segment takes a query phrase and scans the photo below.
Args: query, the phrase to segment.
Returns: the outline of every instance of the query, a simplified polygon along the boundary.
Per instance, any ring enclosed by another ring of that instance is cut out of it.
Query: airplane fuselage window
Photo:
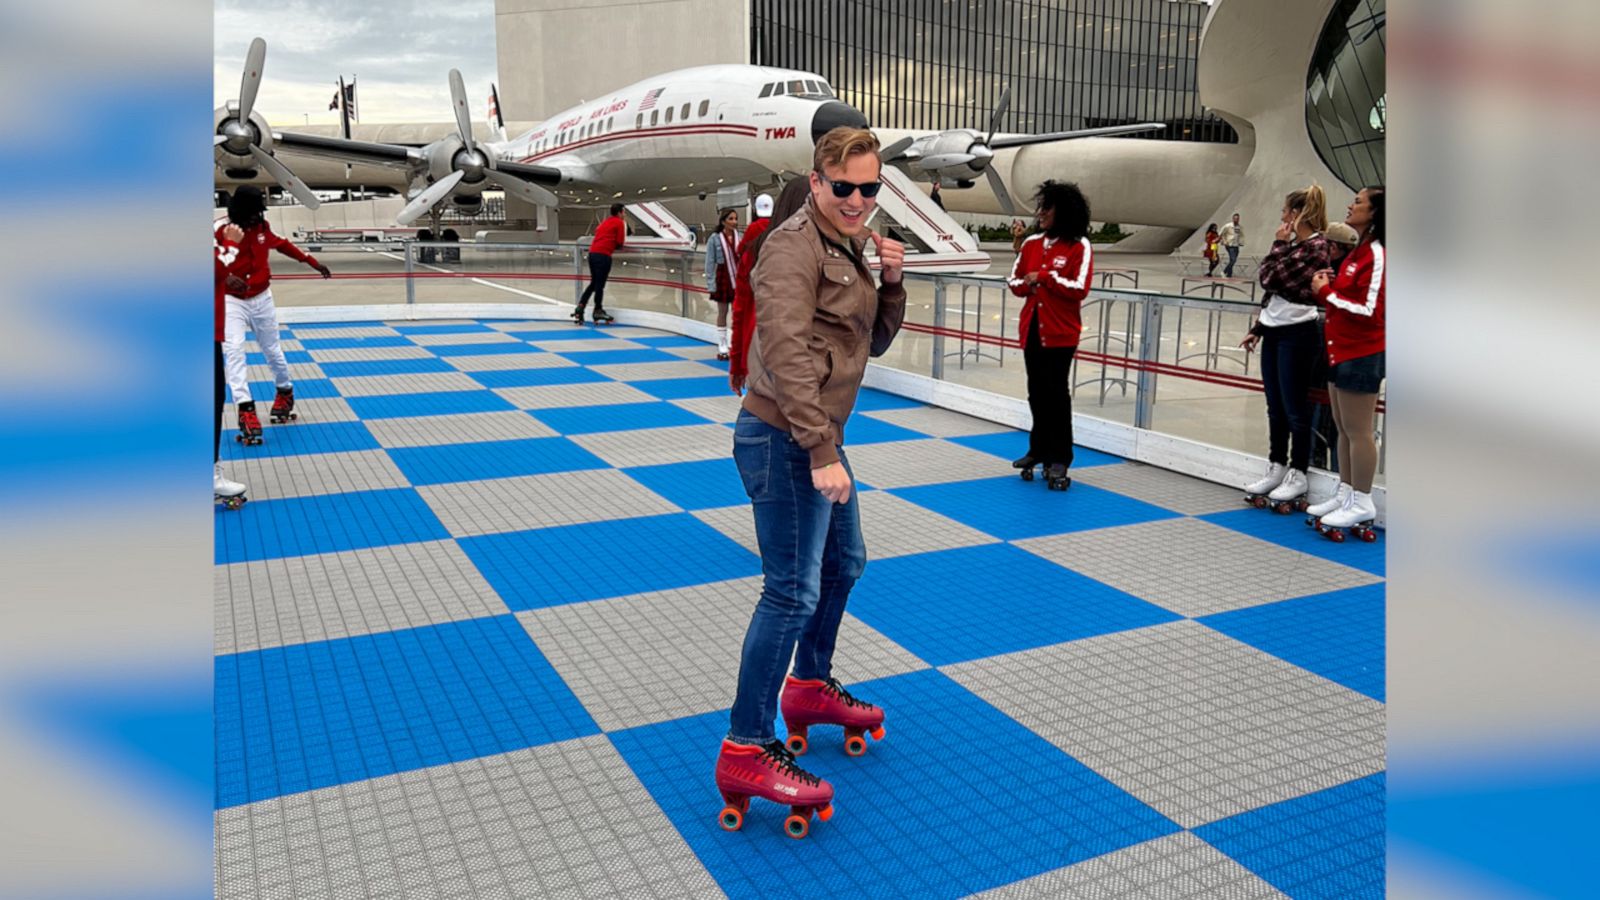
[[[665,111],[664,122],[669,125],[673,120],[674,112],[674,108],[669,106]]]
[[[650,122],[651,126],[654,126],[658,124],[658,120],[659,110],[652,110]]]
[[[682,106],[679,114],[680,120],[688,120],[690,113],[691,105],[689,102],[685,102]]]
[[[605,126],[607,133],[611,132],[614,127],[614,117],[608,117],[606,121],[606,126]]]
[[[763,98],[771,96],[773,92],[774,86],[771,82],[763,86],[758,97]]]
[[[636,129],[643,127],[643,122],[644,118],[642,112],[636,115]]]
[[[698,110],[698,116],[702,118],[708,115],[709,109],[709,100],[702,100],[699,105]]]

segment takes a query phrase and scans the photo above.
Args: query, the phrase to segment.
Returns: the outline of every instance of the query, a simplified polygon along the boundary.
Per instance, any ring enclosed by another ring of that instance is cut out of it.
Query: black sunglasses
[[[825,182],[830,185],[833,194],[836,198],[845,199],[849,198],[853,192],[859,190],[863,198],[874,198],[882,187],[882,182],[875,181],[858,184],[830,179],[819,170],[815,173]]]

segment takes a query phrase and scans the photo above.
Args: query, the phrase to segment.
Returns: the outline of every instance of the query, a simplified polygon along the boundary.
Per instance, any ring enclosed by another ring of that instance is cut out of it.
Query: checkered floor
[[[1384,886],[1384,543],[1332,545],[1294,518],[1242,507],[1240,492],[1082,449],[1067,494],[1018,480],[1006,463],[1025,448],[1024,434],[868,389],[846,431],[871,560],[845,615],[835,674],[887,711],[887,738],[854,760],[820,730],[805,764],[836,785],[836,815],[801,842],[782,835],[782,808],[757,801],[741,833],[721,832],[711,769],[733,694],[739,649],[761,582],[750,510],[729,453],[738,403],[706,344],[634,327],[587,328],[560,321],[301,324],[285,331],[301,417],[250,449],[227,441],[223,457],[253,498],[241,511],[216,511],[216,865],[219,896],[745,897],[804,896],[1380,897]],[[253,395],[271,400],[270,373],[252,351]]]

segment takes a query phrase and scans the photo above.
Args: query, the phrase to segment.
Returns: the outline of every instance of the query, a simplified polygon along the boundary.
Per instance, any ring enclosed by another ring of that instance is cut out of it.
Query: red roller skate
[[[293,387],[278,387],[276,391],[275,399],[269,415],[271,421],[275,424],[282,424],[297,419],[297,414],[293,412],[294,404]]]
[[[262,427],[255,410],[255,404],[252,400],[238,404],[237,410],[239,434],[236,436],[236,440],[246,445],[258,445],[262,443]]]
[[[774,740],[760,747],[724,740],[715,768],[716,784],[726,804],[719,819],[722,828],[729,831],[739,831],[752,796],[791,806],[791,813],[784,821],[784,832],[796,840],[808,835],[813,812],[821,821],[828,821],[832,815],[833,788],[829,783],[801,769],[783,744]]]
[[[884,714],[882,709],[852,696],[836,679],[818,680],[802,680],[787,676],[781,699],[781,713],[789,734],[787,748],[796,755],[803,755],[808,749],[807,731],[811,725],[843,725],[845,730],[845,750],[849,756],[862,756],[867,750],[866,733],[881,741],[885,733],[882,725]]]

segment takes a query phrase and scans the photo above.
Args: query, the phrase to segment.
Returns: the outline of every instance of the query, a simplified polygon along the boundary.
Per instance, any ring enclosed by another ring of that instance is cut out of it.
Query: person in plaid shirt
[[[1264,478],[1246,487],[1247,499],[1259,506],[1270,500],[1278,511],[1286,513],[1304,501],[1308,488],[1307,470],[1311,451],[1311,405],[1307,395],[1322,347],[1318,300],[1311,286],[1314,274],[1330,266],[1331,248],[1323,233],[1327,227],[1325,194],[1320,186],[1314,184],[1287,195],[1273,246],[1259,266],[1259,282],[1267,293],[1258,320],[1240,346],[1250,350],[1261,344],[1261,368],[1267,403],[1269,430],[1269,470]]]

